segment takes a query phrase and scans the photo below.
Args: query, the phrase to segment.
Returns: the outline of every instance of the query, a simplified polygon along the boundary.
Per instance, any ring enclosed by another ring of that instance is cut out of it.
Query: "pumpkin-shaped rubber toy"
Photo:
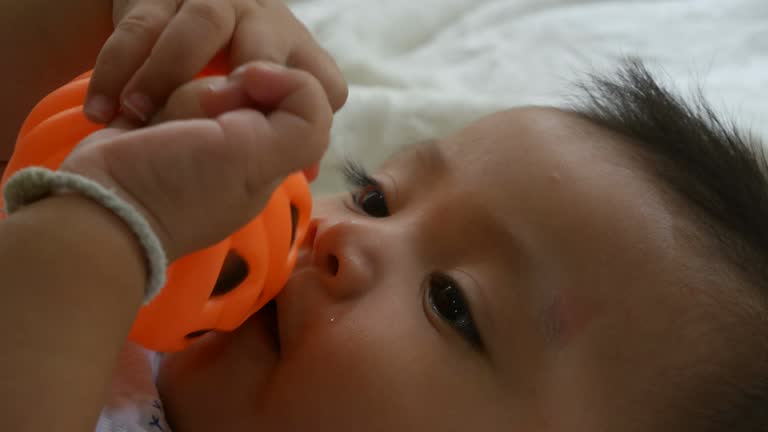
[[[295,173],[287,178],[276,190],[262,213],[234,234],[215,245],[180,258],[168,267],[166,285],[154,300],[140,309],[130,334],[130,339],[151,350],[168,352],[182,350],[197,337],[209,330],[228,331],[235,329],[276,295],[285,283],[296,261],[298,248],[307,230],[312,206],[309,186],[303,173]],[[30,166],[42,166],[55,170],[75,146],[88,135],[102,127],[87,120],[82,109],[90,77],[89,71],[51,93],[36,105],[25,121],[18,136],[15,149],[2,179],[3,185],[15,171]],[[227,285],[218,284],[225,260],[238,263]],[[225,68],[210,66],[200,76],[221,73]]]

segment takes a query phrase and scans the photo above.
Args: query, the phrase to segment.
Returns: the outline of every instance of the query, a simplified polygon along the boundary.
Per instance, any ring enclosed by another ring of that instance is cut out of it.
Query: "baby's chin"
[[[227,404],[232,404],[258,392],[258,388],[265,390],[279,362],[279,351],[269,328],[269,310],[265,309],[264,313],[254,315],[235,331],[227,333],[210,333],[202,337],[184,351],[164,356],[159,368],[157,382],[159,391],[171,423],[180,424],[195,420],[202,411],[211,414],[218,412],[224,415],[227,410]]]

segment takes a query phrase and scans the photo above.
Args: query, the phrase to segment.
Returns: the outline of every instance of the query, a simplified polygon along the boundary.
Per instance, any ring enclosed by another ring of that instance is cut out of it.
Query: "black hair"
[[[688,423],[696,430],[740,432],[768,430],[768,161],[765,148],[758,137],[718,114],[706,100],[701,90],[696,90],[688,100],[661,84],[639,58],[626,58],[616,72],[594,73],[578,85],[581,95],[568,109],[606,129],[625,137],[630,144],[650,160],[651,173],[687,207],[718,254],[740,278],[755,300],[751,305],[753,328],[743,332],[752,336],[731,335],[739,345],[732,351],[742,357],[737,364],[747,364],[747,371],[717,371],[719,386],[701,391],[708,394],[707,401],[696,402],[697,396],[692,394],[690,403],[697,418]]]

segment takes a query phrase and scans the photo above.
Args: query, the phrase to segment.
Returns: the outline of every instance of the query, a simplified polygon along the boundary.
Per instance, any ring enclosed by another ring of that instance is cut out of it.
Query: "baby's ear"
[[[166,105],[151,119],[150,124],[156,124],[173,120],[215,117],[225,112],[249,106],[249,100],[242,81],[236,80],[231,80],[224,76],[214,76],[199,79],[189,82],[175,90],[168,99]]]

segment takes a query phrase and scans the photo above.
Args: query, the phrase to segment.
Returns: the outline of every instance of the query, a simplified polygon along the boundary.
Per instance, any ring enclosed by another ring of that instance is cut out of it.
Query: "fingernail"
[[[231,81],[224,79],[218,79],[210,83],[207,86],[210,91],[215,93],[220,92],[229,88],[234,85]]]
[[[255,67],[264,70],[278,72],[282,71],[286,69],[286,67],[277,63],[270,62],[264,61],[259,61],[254,63],[247,63],[240,66],[235,69],[229,76],[229,80],[240,78],[249,67]]]
[[[113,118],[115,109],[115,104],[109,98],[104,95],[99,94],[92,97],[88,100],[83,108],[88,117],[100,123],[106,123]]]
[[[232,71],[228,77],[229,80],[232,80],[237,79],[242,76],[247,68],[248,68],[249,64],[244,64],[234,69],[236,70]]]
[[[303,172],[308,182],[311,183],[318,177],[320,168],[320,164],[319,163],[315,163],[309,167],[304,169]]]
[[[125,109],[131,114],[143,122],[147,121],[149,116],[153,109],[152,101],[145,95],[138,93],[134,93],[124,99],[122,104],[124,109]]]
[[[264,61],[260,61],[256,63],[258,67],[264,70],[279,72],[284,70],[287,68],[286,67],[277,63],[270,62]]]

